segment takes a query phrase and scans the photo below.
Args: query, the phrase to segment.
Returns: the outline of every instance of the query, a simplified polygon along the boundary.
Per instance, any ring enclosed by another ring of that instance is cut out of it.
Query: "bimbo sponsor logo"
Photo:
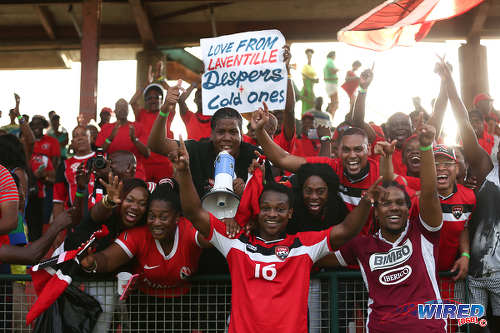
[[[418,319],[457,319],[459,326],[472,323],[477,324],[484,328],[487,324],[487,319],[480,319],[485,313],[484,305],[478,304],[461,304],[450,302],[446,302],[439,300],[435,301],[430,301],[423,304],[418,304]]]
[[[382,269],[392,268],[405,262],[411,257],[413,250],[411,241],[408,239],[405,243],[400,246],[392,248],[392,249],[385,253],[375,253],[370,256],[369,263],[371,271]]]

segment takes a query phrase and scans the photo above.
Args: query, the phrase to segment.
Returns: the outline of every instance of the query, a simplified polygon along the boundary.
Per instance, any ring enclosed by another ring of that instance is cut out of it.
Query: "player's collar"
[[[447,196],[443,196],[438,194],[438,195],[441,200],[446,200],[452,197],[458,190],[456,183],[455,183],[453,187],[453,189],[451,193]]]
[[[409,227],[410,222],[408,218],[407,223],[405,229],[394,243],[387,240],[383,237],[380,229],[378,230],[376,234],[379,239],[391,245],[393,248],[399,245],[399,244],[406,235]]]
[[[369,166],[369,162],[367,162],[366,166],[357,174],[353,176],[348,174],[345,169],[345,167],[343,167],[343,173],[344,175],[350,183],[355,183],[359,182],[363,180],[367,177],[370,170]]]
[[[256,239],[266,244],[270,244],[277,243],[282,241],[286,238],[286,234],[284,235],[280,236],[284,238],[281,238],[274,240],[267,241],[262,238],[259,236],[255,236]]]

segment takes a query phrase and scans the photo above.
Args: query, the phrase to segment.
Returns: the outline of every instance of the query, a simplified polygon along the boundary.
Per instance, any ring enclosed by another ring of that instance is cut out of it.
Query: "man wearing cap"
[[[314,125],[314,116],[311,112],[307,112],[302,115],[302,129],[301,134],[302,135],[298,136],[292,149],[292,154],[294,155],[306,157],[309,156],[318,156],[320,150],[321,144],[316,129]]]
[[[102,125],[109,124],[112,113],[112,109],[108,107],[103,107],[101,110],[100,115],[99,113],[100,121],[98,125],[100,129],[101,128],[104,126]]]
[[[139,90],[136,92],[130,101],[130,104],[134,112],[136,121],[137,122],[141,123],[146,133],[150,133],[154,123],[159,113],[163,101],[164,91],[162,85],[156,83],[148,84],[143,91]],[[164,178],[168,178],[172,176],[172,168],[170,160],[167,157],[151,152],[150,158],[144,159],[143,163],[146,173],[146,181],[158,182]],[[175,113],[171,112],[167,117],[165,128],[167,138],[173,139],[173,134],[170,129]],[[142,93],[145,101],[145,108],[140,108],[138,101]]]

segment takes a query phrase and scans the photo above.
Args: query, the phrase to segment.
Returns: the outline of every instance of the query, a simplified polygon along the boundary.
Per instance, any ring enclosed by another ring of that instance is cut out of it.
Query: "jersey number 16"
[[[275,265],[275,264],[266,265],[261,268],[261,264],[256,264],[255,269],[255,278],[261,278],[261,277],[269,281],[273,281],[276,276],[277,272]]]

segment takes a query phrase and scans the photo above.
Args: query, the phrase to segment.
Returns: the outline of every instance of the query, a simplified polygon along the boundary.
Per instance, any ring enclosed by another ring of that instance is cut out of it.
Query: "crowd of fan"
[[[2,265],[2,273],[25,274],[26,267],[53,253],[76,248],[104,223],[111,232],[108,236],[97,241],[96,251],[81,261],[80,276],[99,274],[105,277],[124,270],[143,274],[130,305],[153,304],[149,298],[188,298],[197,291],[190,289],[188,277],[195,273],[227,273],[229,261],[233,288],[233,305],[230,332],[248,326],[247,316],[265,316],[266,307],[255,309],[241,299],[258,300],[247,293],[272,293],[265,284],[259,292],[254,285],[242,283],[255,271],[235,273],[243,260],[230,251],[238,246],[231,243],[236,239],[261,248],[273,248],[275,242],[296,234],[301,243],[313,247],[329,232],[328,248],[315,250],[308,263],[291,273],[287,287],[302,295],[295,309],[286,293],[276,296],[275,308],[288,307],[287,311],[259,324],[257,318],[251,325],[266,333],[271,325],[278,332],[302,332],[307,318],[307,289],[289,282],[301,280],[299,271],[304,271],[308,283],[311,265],[333,250],[339,250],[318,262],[317,267],[347,266],[368,273],[363,259],[373,237],[397,247],[412,232],[409,223],[426,226],[420,233],[432,240],[431,231],[440,230],[434,259],[437,271],[453,271],[455,276],[440,279],[450,293],[442,298],[462,298],[465,292],[464,278],[469,280],[470,303],[480,303],[491,309],[489,325],[494,332],[500,313],[500,250],[498,246],[500,222],[500,182],[498,170],[500,133],[499,118],[488,94],[477,94],[472,110],[467,111],[457,93],[448,64],[440,60],[434,70],[442,82],[431,114],[427,114],[416,99],[413,113],[396,112],[382,125],[365,122],[365,99],[374,75],[370,68],[356,74],[362,63],[355,61],[342,86],[350,98],[351,109],[338,127],[330,127],[338,106],[338,69],[334,64],[335,52],[329,52],[324,72],[327,93],[331,100],[325,112],[320,98],[315,98],[313,86],[319,80],[311,62],[313,50],[306,52],[309,61],[303,70],[303,88],[300,92],[289,78],[285,110],[268,111],[266,106],[247,116],[248,130],[244,135],[242,115],[232,108],[222,108],[212,116],[202,115],[201,87],[194,81],[186,91],[170,85],[159,75],[151,74],[146,86],[138,90],[130,100],[118,99],[114,109],[102,108],[98,126],[79,124],[70,133],[60,125],[60,116],[53,111],[46,117],[20,115],[21,99],[15,94],[15,107],[9,111],[10,123],[0,128],[0,232],[2,239],[0,262],[17,265]],[[214,186],[214,158],[224,149],[235,158],[234,191],[248,210],[235,218],[218,221],[201,208],[200,199]],[[459,145],[451,147],[442,144],[442,120],[449,101],[459,128]],[[187,130],[187,141],[175,141],[172,123],[177,110]],[[86,286],[88,293],[99,298],[107,288],[114,291],[112,283],[94,282]],[[104,309],[104,317],[94,331],[107,332],[112,309]],[[384,292],[369,288],[376,316]],[[396,326],[398,332],[415,322],[383,323],[381,330]],[[299,122],[295,117],[295,103],[301,100],[303,113]],[[186,100],[193,91],[197,110],[189,110]],[[255,192],[249,188],[252,179],[266,185]],[[256,270],[255,279],[261,275],[267,280],[275,273]],[[261,212],[251,211],[252,200],[257,200]],[[267,159],[262,165],[255,161],[262,153]],[[156,304],[149,312],[164,312]],[[289,54],[285,48],[287,67],[290,75]],[[430,293],[427,300],[439,298],[439,294]],[[129,121],[129,105],[136,121]],[[396,198],[401,192],[404,209]],[[155,329],[139,325],[136,317],[137,329]],[[407,281],[395,287],[409,288]],[[278,329],[280,320],[289,324]],[[415,271],[408,281],[419,277]],[[429,279],[423,275],[416,283]],[[312,236],[303,231],[319,232]],[[178,325],[187,319],[177,319]]]

